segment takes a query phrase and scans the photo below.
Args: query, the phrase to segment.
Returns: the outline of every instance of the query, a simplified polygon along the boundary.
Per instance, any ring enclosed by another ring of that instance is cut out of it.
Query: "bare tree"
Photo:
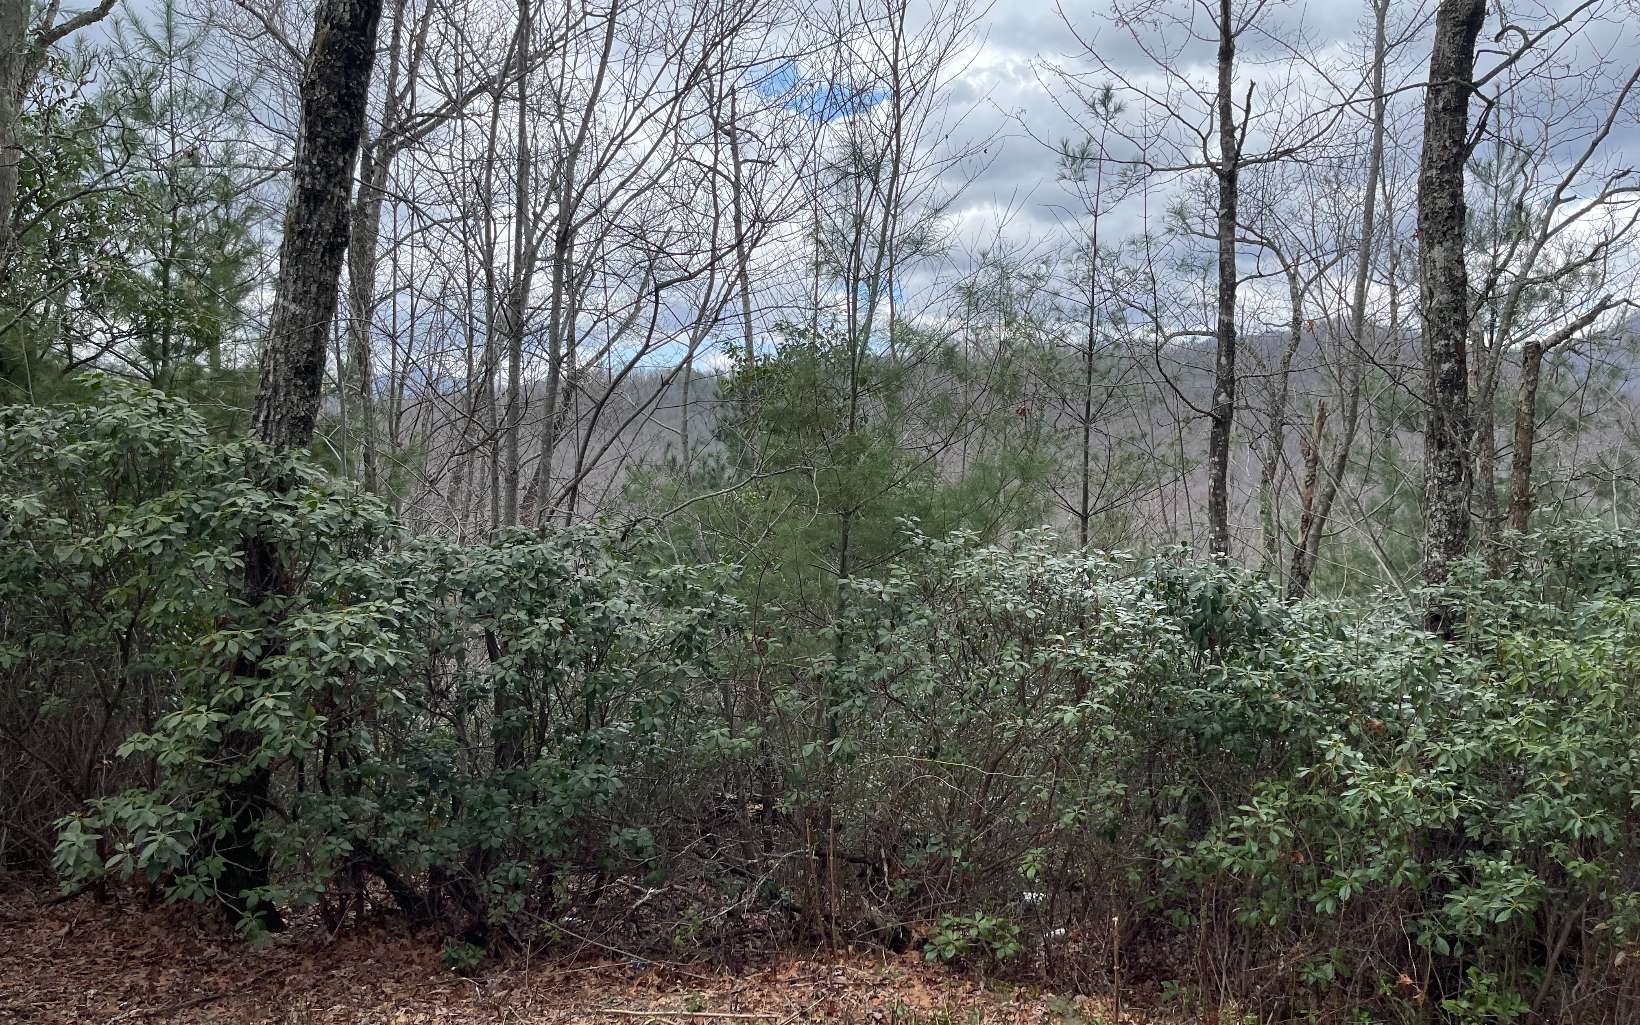
[[[1471,216],[1480,237],[1470,248],[1483,250],[1475,294],[1473,383],[1476,412],[1474,461],[1483,537],[1494,538],[1501,525],[1522,533],[1530,527],[1539,396],[1545,359],[1566,347],[1587,343],[1597,335],[1611,336],[1620,312],[1629,309],[1634,277],[1630,252],[1640,217],[1640,178],[1602,153],[1640,83],[1640,66],[1611,82],[1597,69],[1579,77],[1570,87],[1555,76],[1524,76],[1525,81],[1508,81],[1489,102],[1492,151],[1488,159],[1475,161],[1484,205]],[[1500,386],[1511,354],[1518,354],[1518,376],[1507,483],[1507,512],[1499,508],[1495,422]],[[1501,552],[1494,544],[1489,552],[1495,564]],[[1517,97],[1533,83],[1541,87]]]
[[[1128,158],[1147,174],[1169,178],[1205,173],[1213,185],[1211,238],[1214,264],[1210,326],[1163,326],[1163,337],[1212,337],[1215,349],[1206,404],[1191,401],[1169,380],[1165,385],[1208,421],[1206,520],[1206,548],[1217,558],[1228,558],[1232,549],[1230,516],[1231,450],[1237,399],[1239,248],[1241,180],[1248,169],[1292,159],[1323,138],[1338,118],[1341,103],[1306,106],[1298,78],[1257,90],[1249,80],[1238,101],[1238,58],[1243,41],[1257,37],[1290,54],[1293,44],[1277,43],[1268,24],[1272,0],[1216,0],[1176,11],[1145,0],[1115,5],[1110,17],[1156,74],[1142,74],[1101,56],[1100,48],[1080,32],[1076,39],[1098,74],[1115,82],[1140,107],[1140,121],[1125,132],[1141,158]],[[1194,60],[1209,45],[1214,55],[1212,79],[1196,75]]]
[[[377,273],[381,252],[381,225],[394,163],[402,153],[457,116],[492,88],[492,76],[481,76],[475,81],[461,83],[446,93],[439,89],[435,70],[427,66],[437,58],[431,34],[435,25],[466,14],[449,10],[435,0],[392,0],[378,128],[362,142],[358,172],[359,184],[350,215],[347,328],[352,390],[357,403],[358,471],[368,492],[381,491],[376,395],[379,385],[375,374],[374,321],[379,302]],[[517,59],[495,71],[495,76],[520,73]],[[430,91],[440,98],[428,108],[424,99]],[[527,45],[519,48],[527,57]]]
[[[1373,19],[1373,42],[1369,74],[1370,102],[1370,135],[1365,172],[1360,194],[1359,239],[1350,294],[1342,386],[1343,404],[1339,433],[1323,479],[1315,480],[1314,487],[1306,488],[1300,531],[1291,559],[1287,585],[1289,598],[1308,595],[1336,497],[1348,470],[1361,420],[1363,376],[1367,341],[1369,290],[1373,269],[1388,119],[1386,73],[1391,50],[1388,35],[1389,0],[1371,0]],[[1313,437],[1311,458],[1319,463],[1321,438]],[[1307,480],[1315,479],[1315,469],[1309,470]]]

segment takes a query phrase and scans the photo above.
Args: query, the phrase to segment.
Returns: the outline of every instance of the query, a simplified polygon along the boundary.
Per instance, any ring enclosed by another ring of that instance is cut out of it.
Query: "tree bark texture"
[[[286,210],[272,313],[262,359],[254,418],[256,437],[275,450],[304,448],[311,442],[320,404],[327,335],[336,312],[340,272],[350,236],[349,211],[353,173],[365,125],[367,99],[383,0],[321,0],[317,8],[315,33],[300,91],[301,118],[290,200]]]
[[[1425,356],[1424,509],[1423,578],[1433,588],[1447,583],[1452,563],[1468,551],[1471,529],[1469,457],[1471,418],[1466,346],[1469,323],[1469,284],[1465,260],[1465,166],[1469,153],[1469,110],[1477,37],[1487,12],[1484,0],[1442,0],[1437,10],[1425,102],[1425,126],[1418,181],[1417,213],[1421,267],[1420,307]],[[1458,612],[1446,599],[1435,597],[1425,609],[1426,627],[1445,636],[1451,633]]]
[[[1231,0],[1220,0],[1219,41],[1217,60],[1217,112],[1219,137],[1217,235],[1218,240],[1216,351],[1212,399],[1209,411],[1208,473],[1209,477],[1208,512],[1209,527],[1208,550],[1215,558],[1228,558],[1230,548],[1228,509],[1230,447],[1235,405],[1237,340],[1236,333],[1237,247],[1240,147],[1232,95],[1235,47]]]
[[[348,247],[352,177],[363,134],[382,0],[319,0],[309,59],[300,89],[301,118],[270,327],[264,345],[254,418],[255,436],[276,453],[306,447],[312,442],[322,391],[326,341],[336,312],[342,263]],[[276,908],[251,904],[251,896],[271,881],[268,855],[255,840],[269,805],[270,771],[264,767],[228,787],[225,796],[231,827],[216,851],[225,861],[217,886],[230,910],[239,916],[253,915],[268,929],[281,925]],[[251,532],[245,537],[243,599],[254,610],[291,591],[290,574],[273,540]],[[229,759],[246,757],[257,741],[239,730],[224,739]],[[242,657],[236,676],[261,676],[261,660]],[[275,468],[263,485],[276,492],[289,486]]]

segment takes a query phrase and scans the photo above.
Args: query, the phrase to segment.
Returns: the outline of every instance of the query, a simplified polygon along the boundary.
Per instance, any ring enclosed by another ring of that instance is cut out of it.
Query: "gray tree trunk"
[[[327,331],[337,308],[340,272],[350,237],[349,209],[354,167],[359,155],[382,0],[319,0],[313,44],[300,92],[301,122],[290,199],[286,210],[271,320],[261,362],[254,421],[257,438],[275,450],[305,448],[312,440],[321,396]]]
[[[254,417],[255,436],[274,452],[306,448],[312,441],[322,390],[326,340],[337,309],[340,272],[349,241],[349,205],[354,167],[362,138],[382,0],[319,0],[307,69],[300,88],[301,118],[268,336],[265,340]],[[269,883],[269,857],[254,842],[268,803],[270,772],[264,767],[230,788],[226,796],[232,825],[217,850],[225,865],[217,887],[236,915],[254,914],[269,928],[279,925],[277,913],[264,903],[251,910],[248,897]],[[272,541],[252,533],[245,538],[243,598],[252,609],[292,589],[289,572]],[[245,756],[255,739],[231,735],[225,741],[228,757]],[[256,677],[263,668],[257,660],[244,658],[235,675]],[[275,467],[263,484],[275,492],[289,485]]]
[[[367,493],[378,494],[379,482],[374,362],[372,349],[373,323],[377,303],[376,284],[381,220],[387,184],[395,152],[389,136],[399,119],[400,96],[399,77],[407,8],[406,0],[398,0],[394,7],[392,29],[387,47],[388,64],[380,131],[374,139],[361,143],[359,170],[360,187],[351,211],[348,263],[349,282],[347,315],[349,360],[358,413],[359,472]]]
[[[1541,341],[1535,336],[1529,336],[1524,343],[1521,358],[1521,373],[1514,428],[1514,447],[1511,468],[1508,525],[1511,530],[1524,533],[1529,529],[1533,502],[1532,465],[1536,436],[1537,400],[1544,352]]]
[[[0,281],[9,280],[11,256],[14,243],[13,224],[21,158],[18,131],[21,114],[21,98],[29,49],[28,30],[32,5],[29,0],[0,0]]]
[[[521,472],[520,438],[522,427],[524,392],[522,365],[535,253],[529,210],[532,190],[532,159],[530,147],[528,94],[531,11],[528,0],[519,0],[517,20],[518,101],[516,127],[516,171],[513,205],[511,271],[504,317],[507,352],[507,383],[503,435],[503,520],[506,525],[520,524]],[[536,503],[545,502],[545,496],[539,496]]]
[[[1269,435],[1263,456],[1259,484],[1259,511],[1263,544],[1263,572],[1279,581],[1281,566],[1281,539],[1277,521],[1278,501],[1276,485],[1285,443],[1285,431],[1288,424],[1291,393],[1292,363],[1301,344],[1304,325],[1304,285],[1295,266],[1282,253],[1276,252],[1289,286],[1289,336],[1275,373],[1275,392],[1271,402]],[[1307,474],[1303,496],[1303,523],[1308,523],[1312,515],[1313,480]],[[1311,446],[1320,444],[1319,428],[1305,442],[1307,455]],[[1300,537],[1305,533],[1301,524]],[[1318,413],[1318,426],[1322,415]]]
[[[1220,0],[1217,97],[1217,113],[1220,151],[1216,172],[1218,183],[1217,237],[1218,243],[1216,351],[1208,449],[1208,547],[1211,554],[1220,559],[1228,558],[1230,547],[1228,504],[1231,438],[1235,404],[1237,340],[1236,333],[1237,245],[1240,151],[1232,93],[1235,47],[1231,0]]]
[[[1508,529],[1521,533],[1528,532],[1534,504],[1533,461],[1536,437],[1537,401],[1545,356],[1594,324],[1597,319],[1615,304],[1609,296],[1546,339],[1530,334],[1522,345],[1520,380],[1515,414],[1508,514]]]
[[[1436,588],[1447,582],[1452,563],[1467,553],[1471,533],[1469,446],[1472,435],[1466,345],[1469,326],[1469,285],[1465,259],[1465,164],[1469,154],[1469,103],[1472,90],[1476,40],[1486,14],[1485,0],[1441,0],[1436,16],[1425,103],[1424,136],[1418,181],[1418,231],[1422,266],[1420,304],[1425,355],[1424,517],[1423,576],[1426,584]],[[1425,625],[1432,631],[1450,637],[1459,611],[1447,600],[1436,596],[1425,607]]]
[[[365,490],[378,494],[379,482],[375,400],[375,371],[371,344],[376,303],[377,252],[382,210],[382,193],[387,183],[389,160],[380,151],[367,153],[361,164],[361,192],[351,214],[351,236],[349,260],[348,347],[353,391],[357,400],[359,447],[359,471]]]

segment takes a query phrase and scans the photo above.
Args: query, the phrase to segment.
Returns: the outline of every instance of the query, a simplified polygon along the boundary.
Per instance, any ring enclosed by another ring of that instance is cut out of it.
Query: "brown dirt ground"
[[[1095,1000],[1058,998],[1026,988],[1000,986],[924,963],[920,955],[873,952],[781,955],[731,971],[709,965],[632,960],[595,948],[578,957],[534,958],[467,979],[440,965],[437,942],[388,922],[330,939],[316,923],[299,922],[260,948],[237,941],[229,931],[182,907],[149,908],[130,896],[99,904],[87,896],[51,906],[49,890],[0,878],[0,1024],[56,1025],[60,1023],[210,1023],[214,1025],[352,1023],[379,1025],[518,1023],[546,1025],[793,1025],[812,1022],[894,1025],[1094,1025],[1113,1021],[1107,1006]]]

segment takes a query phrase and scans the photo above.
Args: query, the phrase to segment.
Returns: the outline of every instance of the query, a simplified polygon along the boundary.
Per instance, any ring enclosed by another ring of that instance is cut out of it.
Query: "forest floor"
[[[796,953],[766,957],[736,968],[624,958],[596,948],[579,957],[535,958],[464,979],[440,964],[437,942],[388,923],[330,938],[317,923],[297,922],[262,947],[252,947],[185,907],[148,908],[133,898],[99,903],[87,897],[50,905],[51,890],[0,878],[0,1025],[76,1023],[251,1023],[381,1025],[539,1023],[543,1025],[789,1025],[812,1022],[904,1025],[1107,1025],[1114,1020],[1105,1003],[990,983],[925,962],[917,953]],[[1160,1025],[1162,1018],[1122,1015],[1122,1023]]]

